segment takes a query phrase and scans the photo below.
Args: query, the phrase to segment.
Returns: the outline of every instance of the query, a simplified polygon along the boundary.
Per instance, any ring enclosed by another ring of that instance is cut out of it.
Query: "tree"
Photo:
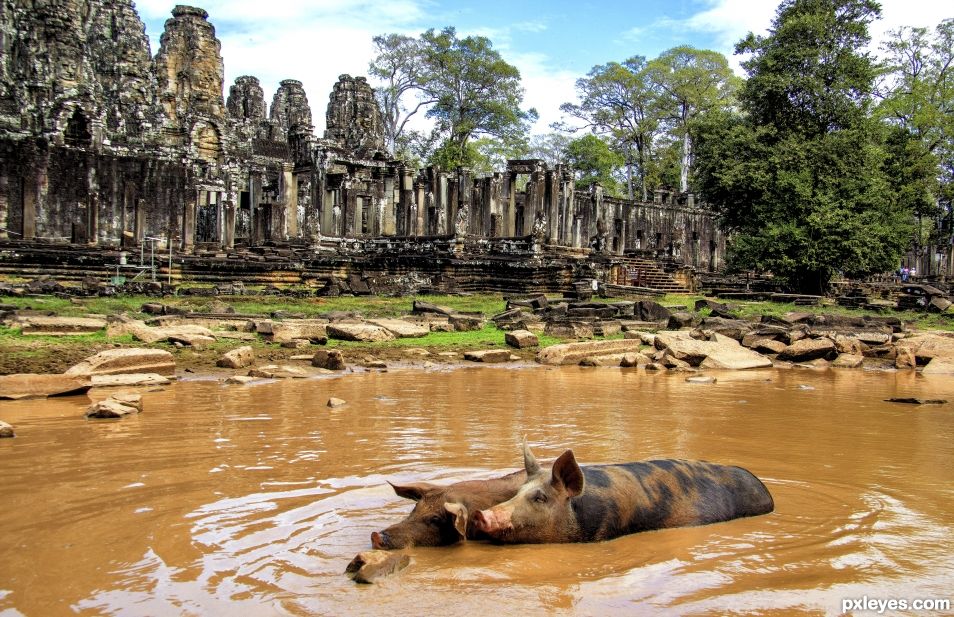
[[[467,163],[466,146],[471,138],[482,135],[492,136],[504,140],[513,140],[525,133],[537,116],[535,109],[522,110],[523,94],[519,71],[502,59],[487,37],[473,36],[458,38],[454,28],[448,27],[439,32],[430,29],[421,35],[428,72],[428,79],[423,89],[434,102],[427,112],[427,117],[434,119],[446,138],[442,148],[445,153],[445,163]]]
[[[611,148],[606,141],[595,135],[589,134],[571,141],[566,148],[566,161],[577,174],[576,183],[576,188],[586,188],[595,183],[602,185],[610,194],[619,195],[619,184],[613,176],[615,171],[624,165],[625,160],[621,154]]]
[[[523,137],[532,121],[536,119],[536,110],[522,110],[523,95],[519,71],[504,60],[488,38],[476,36],[458,38],[455,28],[449,27],[438,32],[432,29],[415,38],[397,34],[374,36],[377,54],[368,69],[377,82],[377,95],[383,109],[388,145],[395,154],[406,151],[412,144],[429,146],[429,162],[450,168],[473,163],[478,152],[467,144],[473,138],[486,135],[510,144]],[[435,129],[442,138],[436,148],[426,133],[419,132],[404,137],[409,119],[423,109],[426,117],[435,121]]]
[[[659,127],[658,93],[647,77],[647,62],[643,56],[635,56],[622,63],[611,62],[593,67],[586,78],[577,79],[576,86],[579,103],[565,103],[560,107],[563,112],[584,122],[583,127],[609,137],[621,145],[623,151],[630,154],[626,158],[628,174],[627,190],[629,198],[633,198],[632,168],[635,163],[643,201],[649,199],[646,178],[654,137]],[[568,130],[564,123],[557,127]]]
[[[388,150],[393,154],[397,154],[396,150],[400,143],[408,122],[417,112],[434,102],[431,98],[423,95],[423,86],[428,80],[428,71],[425,61],[421,40],[398,34],[387,34],[373,37],[376,55],[369,65],[369,74],[380,82],[375,91],[384,116],[385,140]],[[406,100],[412,93],[418,96],[410,107],[406,107]]]
[[[822,293],[837,272],[856,277],[895,269],[912,235],[911,207],[889,182],[888,170],[899,161],[887,144],[888,134],[883,125],[870,117],[873,83],[879,69],[869,54],[861,51],[868,42],[867,25],[881,13],[873,0],[783,0],[767,37],[747,36],[736,50],[753,54],[743,65],[749,76],[739,95],[743,116],[725,111],[711,113],[697,124],[697,173],[706,199],[717,211],[730,237],[730,265],[735,268],[770,271],[804,293]]]
[[[945,215],[950,216],[951,177],[954,170],[954,18],[940,22],[932,34],[927,28],[902,28],[891,33],[883,48],[887,55],[886,78],[878,94],[883,98],[876,110],[877,115],[897,129],[893,134],[891,143],[903,164],[898,165],[892,179],[901,186],[918,219],[919,227],[923,218],[940,218]],[[928,242],[941,242],[947,238],[923,238]],[[924,168],[934,168],[925,179]]]
[[[668,123],[675,138],[681,142],[681,153],[679,186],[681,192],[688,192],[692,153],[690,124],[701,115],[714,110],[727,108],[732,104],[739,81],[734,75],[725,57],[720,53],[709,50],[701,50],[688,46],[679,46],[662,53],[646,66],[647,77],[661,94],[658,100],[661,119]]]

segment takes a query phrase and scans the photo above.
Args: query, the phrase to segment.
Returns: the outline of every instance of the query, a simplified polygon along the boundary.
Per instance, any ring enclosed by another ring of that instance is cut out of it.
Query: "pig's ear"
[[[563,488],[571,497],[583,493],[585,483],[583,473],[580,467],[575,460],[572,450],[567,450],[554,462],[552,470],[552,479],[551,484],[556,488]]]
[[[528,478],[539,474],[541,470],[540,466],[529,448],[526,437],[524,435],[523,444],[523,452],[525,468]]]
[[[441,487],[425,482],[413,483],[405,485],[396,485],[388,481],[398,496],[416,501],[421,500],[427,493]]]
[[[446,502],[443,507],[450,515],[454,517],[454,527],[459,535],[458,541],[466,540],[466,531],[468,516],[468,510],[463,504],[456,502]]]

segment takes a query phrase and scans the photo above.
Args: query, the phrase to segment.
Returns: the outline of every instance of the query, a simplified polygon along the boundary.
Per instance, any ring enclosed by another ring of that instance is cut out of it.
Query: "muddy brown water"
[[[118,421],[84,421],[87,397],[0,403],[0,418],[17,426],[18,438],[0,441],[0,615],[372,615],[464,613],[527,614],[838,614],[844,598],[951,598],[954,579],[954,379],[887,372],[793,370],[726,373],[713,385],[686,384],[685,376],[605,369],[523,367],[390,372],[240,386],[196,379],[144,394],[145,413]],[[449,548],[415,548],[408,569],[374,586],[357,586],[342,574],[353,555],[370,547],[369,534],[404,517],[411,503],[394,496],[385,481],[446,480],[493,476],[519,465],[518,444],[525,433],[539,457],[554,457],[570,446],[583,464],[665,457],[695,458],[745,466],[765,481],[778,506],[771,515],[701,527],[643,533],[593,545],[499,546],[475,542]],[[891,395],[949,399],[953,404],[915,407],[882,402]],[[324,405],[330,395],[349,401],[333,411]]]

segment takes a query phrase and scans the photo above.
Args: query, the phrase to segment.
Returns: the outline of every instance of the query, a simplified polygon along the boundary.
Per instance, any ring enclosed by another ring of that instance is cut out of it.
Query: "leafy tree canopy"
[[[912,205],[890,173],[902,166],[908,145],[903,139],[892,144],[888,130],[868,115],[878,66],[863,50],[868,41],[867,25],[881,13],[878,4],[870,0],[785,0],[780,6],[768,37],[748,36],[737,48],[754,54],[743,64],[750,75],[739,96],[744,115],[713,113],[697,126],[699,175],[705,198],[719,213],[730,235],[730,266],[772,272],[802,292],[822,293],[837,272],[856,277],[895,269],[912,236]]]

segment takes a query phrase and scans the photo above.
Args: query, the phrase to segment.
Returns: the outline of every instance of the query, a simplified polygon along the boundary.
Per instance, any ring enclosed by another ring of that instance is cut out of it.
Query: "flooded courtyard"
[[[17,438],[0,442],[4,489],[0,520],[0,615],[384,615],[476,611],[500,614],[793,614],[840,614],[844,598],[949,598],[954,574],[954,467],[954,406],[889,404],[884,398],[954,399],[954,379],[903,372],[778,370],[716,374],[717,384],[687,384],[685,376],[632,370],[528,367],[400,370],[237,386],[199,378],[144,393],[144,413],[118,421],[85,421],[86,396],[40,401],[0,402],[0,418],[17,426]],[[775,498],[775,513],[702,527],[647,532],[596,544],[504,546],[473,542],[447,548],[413,548],[410,567],[376,585],[358,586],[342,574],[354,554],[370,548],[370,534],[402,519],[412,504],[396,496],[386,482],[445,481],[500,475],[522,465],[518,445],[525,434],[539,458],[552,458],[571,447],[581,463],[614,463],[660,457],[700,459],[745,467],[763,480]],[[329,396],[347,400],[344,407],[328,409]]]

